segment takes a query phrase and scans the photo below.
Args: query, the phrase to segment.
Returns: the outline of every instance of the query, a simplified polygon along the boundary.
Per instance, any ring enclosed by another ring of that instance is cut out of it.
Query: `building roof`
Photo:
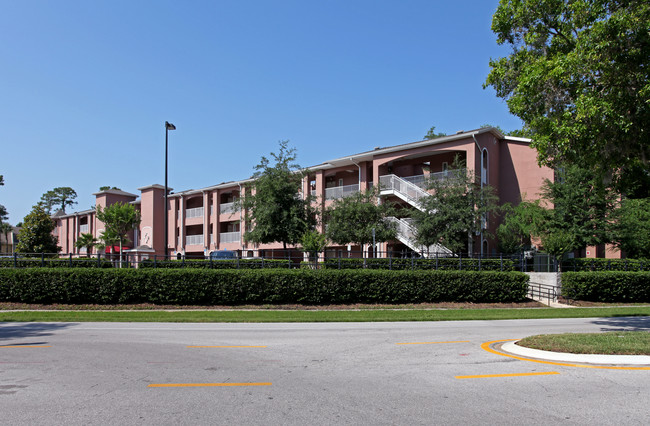
[[[130,193],[117,189],[107,189],[109,190],[104,190],[91,194],[96,196],[98,195],[105,194],[121,195],[124,196],[138,197],[138,195]]]

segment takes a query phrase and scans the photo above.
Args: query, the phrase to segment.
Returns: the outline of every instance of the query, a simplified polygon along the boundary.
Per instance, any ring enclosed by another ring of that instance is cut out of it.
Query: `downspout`
[[[354,163],[358,168],[358,179],[359,191],[361,188],[361,172],[360,165],[354,161],[353,157],[350,157],[350,161]]]
[[[472,137],[478,149],[478,152],[480,156],[481,160],[481,172],[482,174],[483,163],[482,165],[483,160],[482,149],[477,140],[475,136],[475,133],[472,133]],[[483,230],[481,226],[480,239],[480,254],[482,258],[483,256]],[[473,250],[472,239],[470,237],[469,241],[469,245]],[[481,188],[483,188],[483,180],[481,177]],[[467,250],[471,253],[473,251],[471,250]]]
[[[354,161],[353,157],[349,157],[350,161],[354,163],[358,168],[358,181],[359,191],[361,191],[361,172],[360,165]],[[362,250],[362,254],[364,258],[365,259],[367,255],[366,254],[366,250],[365,252],[363,245],[361,249]],[[364,262],[364,267],[365,265],[365,261]]]

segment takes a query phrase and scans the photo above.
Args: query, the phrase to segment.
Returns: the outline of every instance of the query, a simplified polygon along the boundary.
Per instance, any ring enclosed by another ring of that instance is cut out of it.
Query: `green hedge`
[[[114,267],[111,261],[104,259],[100,259],[99,264],[96,258],[73,258],[71,263],[69,258],[46,258],[42,259],[39,257],[20,257],[16,259],[16,267],[21,268],[35,268],[39,267],[56,268],[110,268]],[[2,258],[0,261],[0,268],[9,268],[14,267],[14,258]]]
[[[601,271],[599,272],[566,272],[562,274],[562,296],[569,298],[579,300],[602,302],[650,302],[650,272],[631,272],[609,271]]]
[[[365,268],[369,269],[416,270],[457,270],[476,271],[480,270],[485,271],[515,271],[515,262],[508,258],[500,259],[484,259],[470,258],[461,258],[455,257],[453,258],[382,258],[369,258],[365,259]],[[322,266],[327,269],[364,269],[364,259],[356,258],[330,258],[322,262]]]
[[[637,260],[633,259],[605,259],[599,258],[595,259],[585,258],[575,258],[573,259],[567,259],[562,262],[562,270],[567,271],[645,271],[650,270],[650,261],[641,259]]]
[[[90,303],[105,304],[144,303],[188,305],[287,304],[295,303],[320,305],[325,304],[376,303],[465,302],[511,302],[525,300],[528,279],[527,275],[517,272],[425,271],[267,269],[262,270],[148,269],[62,269],[0,269],[0,300],[27,303]]]
[[[142,261],[139,265],[140,268],[150,268],[173,269],[181,268],[204,269],[268,269],[280,268],[289,269],[292,265],[290,260],[286,259],[238,259],[202,260],[157,260],[150,259]]]

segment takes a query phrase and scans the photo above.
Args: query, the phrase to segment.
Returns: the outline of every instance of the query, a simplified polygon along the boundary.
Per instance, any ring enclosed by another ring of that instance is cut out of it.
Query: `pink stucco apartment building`
[[[423,187],[426,178],[444,179],[456,156],[460,157],[482,182],[494,187],[501,203],[519,203],[523,194],[528,199],[538,199],[544,179],[554,180],[553,169],[538,166],[535,150],[531,148],[529,139],[505,136],[497,128],[482,128],[474,131],[461,131],[449,136],[388,147],[376,147],[371,150],[338,158],[310,167],[308,175],[303,182],[302,194],[310,193],[315,196],[319,207],[324,208],[337,199],[373,186],[381,188],[380,197],[394,202],[400,207],[406,209],[419,209],[419,200],[430,195]],[[96,204],[103,208],[118,201],[132,203],[140,210],[142,218],[139,228],[130,237],[135,246],[125,249],[145,257],[164,256],[166,247],[170,256],[204,257],[214,250],[235,250],[242,256],[263,256],[267,250],[281,249],[281,244],[256,245],[244,242],[242,213],[234,209],[234,203],[244,192],[251,179],[223,183],[194,190],[179,191],[168,195],[168,209],[164,205],[164,187],[156,184],[138,188],[139,195],[117,190],[107,190],[96,193]],[[56,223],[55,232],[63,253],[85,254],[85,249],[76,249],[74,243],[82,232],[100,236],[104,225],[96,219],[94,209],[75,213],[54,216]],[[407,213],[403,219],[393,218],[398,228],[398,240],[380,244],[379,252],[427,251],[414,243],[412,230]],[[496,241],[484,239],[479,235],[474,242],[474,252],[489,255],[496,253]],[[349,247],[332,246],[327,248],[326,255],[333,256]],[[168,241],[164,241],[164,214],[168,215]],[[491,219],[488,225],[493,234],[498,225],[496,217]],[[364,248],[352,246],[352,252],[360,252]],[[595,256],[597,250],[591,250],[588,255]]]

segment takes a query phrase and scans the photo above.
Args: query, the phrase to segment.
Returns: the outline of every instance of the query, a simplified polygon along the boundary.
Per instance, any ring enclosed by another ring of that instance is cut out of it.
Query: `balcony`
[[[204,241],[204,237],[201,233],[201,235],[187,235],[185,238],[186,242],[186,245],[203,245]]]
[[[222,214],[230,214],[235,212],[235,205],[234,201],[229,203],[224,203],[220,204],[219,209],[219,213]]]
[[[221,243],[239,243],[241,239],[241,233],[239,232],[223,232],[219,234],[220,242]]]
[[[203,217],[204,213],[204,208],[202,207],[196,207],[198,208],[194,208],[186,209],[186,217],[187,219],[194,218]]]
[[[88,224],[84,224],[79,226],[79,232],[82,233],[88,233],[89,231],[89,226]]]
[[[325,191],[325,197],[327,200],[344,198],[353,194],[359,192],[359,184],[355,184],[351,185],[326,188]]]
[[[443,171],[441,172],[431,173],[427,176],[428,175],[419,175],[404,177],[401,178],[412,183],[417,186],[423,189],[427,189],[429,181],[441,180],[446,178],[457,174],[462,169],[453,169],[451,170]]]

